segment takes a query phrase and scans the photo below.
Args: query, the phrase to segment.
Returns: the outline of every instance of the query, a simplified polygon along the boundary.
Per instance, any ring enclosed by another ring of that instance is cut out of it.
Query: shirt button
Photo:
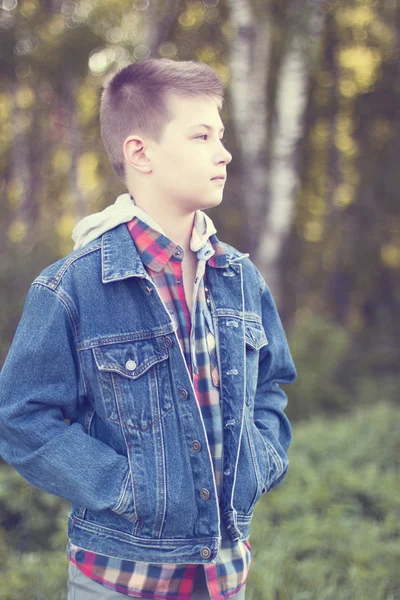
[[[175,256],[179,256],[181,255],[181,251],[180,248],[177,248],[175,251]]]
[[[192,442],[192,449],[196,452],[200,451],[201,447],[201,443],[197,440],[196,440]]]
[[[210,495],[210,493],[208,489],[204,488],[202,488],[200,492],[201,498],[205,499],[209,499]]]
[[[184,400],[186,400],[188,397],[188,393],[186,389],[181,389],[179,392],[180,398]]]
[[[211,555],[211,550],[207,547],[202,547],[200,553],[203,558],[209,558]]]
[[[126,363],[126,369],[132,371],[136,369],[137,363],[133,360],[128,360]]]
[[[164,338],[164,343],[166,347],[170,347],[172,346],[172,342],[171,338],[167,337]]]

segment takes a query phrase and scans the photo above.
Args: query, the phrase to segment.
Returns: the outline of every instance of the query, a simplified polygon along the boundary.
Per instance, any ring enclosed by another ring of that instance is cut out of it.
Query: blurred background
[[[253,561],[246,588],[246,600],[400,600],[400,418],[399,414],[400,360],[400,2],[396,0],[155,0],[42,0],[0,0],[0,366],[4,361],[20,318],[31,281],[48,265],[72,251],[71,231],[78,220],[111,204],[125,188],[112,169],[101,141],[98,116],[100,95],[104,81],[123,65],[152,56],[205,62],[215,68],[226,85],[226,98],[221,117],[226,127],[226,146],[232,155],[222,204],[209,212],[218,230],[218,237],[250,255],[263,274],[275,297],[298,372],[296,383],[285,387],[289,400],[286,411],[294,427],[287,478],[258,501],[252,526]],[[65,553],[68,502],[33,487],[0,459],[0,600],[61,600],[66,598],[67,560]]]

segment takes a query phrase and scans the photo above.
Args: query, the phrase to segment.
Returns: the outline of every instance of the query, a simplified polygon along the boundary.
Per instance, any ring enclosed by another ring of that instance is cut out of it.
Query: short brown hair
[[[219,110],[224,104],[224,84],[214,69],[205,63],[192,61],[182,61],[163,58],[150,58],[127,65],[114,74],[103,89],[100,104],[100,126],[102,139],[110,161],[117,175],[125,182],[125,170],[123,150],[123,142],[132,133],[140,133],[157,142],[161,139],[164,128],[172,117],[168,110],[166,99],[168,92],[185,97],[197,97],[202,96],[219,100]]]

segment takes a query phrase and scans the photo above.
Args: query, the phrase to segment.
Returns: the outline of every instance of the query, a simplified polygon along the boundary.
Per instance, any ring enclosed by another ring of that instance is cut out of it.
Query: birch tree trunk
[[[268,14],[265,9],[256,16],[249,0],[229,0],[230,17],[233,34],[231,43],[230,64],[231,79],[230,88],[233,121],[236,132],[237,144],[240,151],[240,165],[239,169],[242,186],[242,201],[243,209],[242,218],[244,229],[244,245],[253,260],[265,220],[268,201],[267,160],[266,150],[268,145],[267,132],[267,81],[269,69],[270,49],[270,30]]]
[[[308,39],[308,48],[313,50],[320,37],[323,19],[323,4],[317,0],[310,0],[300,3],[293,2],[294,11],[301,17],[299,22],[294,19],[294,36],[289,30],[285,34],[288,41],[277,79],[277,88],[271,140],[268,139],[267,123],[268,119],[267,86],[270,68],[271,18],[268,7],[255,10],[250,0],[230,0],[230,16],[234,33],[230,60],[233,118],[237,135],[238,146],[241,152],[240,175],[243,186],[243,215],[245,247],[261,271],[278,303],[281,293],[278,269],[279,259],[284,243],[293,221],[297,178],[296,147],[303,132],[303,114],[305,109],[310,59],[310,53],[305,48],[304,40]],[[304,11],[307,19],[304,26]]]
[[[279,270],[279,259],[293,221],[296,196],[295,191],[297,180],[297,171],[295,159],[296,145],[303,133],[303,114],[306,106],[307,94],[307,71],[303,53],[298,46],[296,39],[284,58],[279,74],[276,98],[276,119],[274,124],[271,142],[271,156],[269,170],[269,191],[268,196],[269,202],[260,237],[255,259],[269,286],[273,292],[275,300],[278,304],[281,296]]]
[[[304,112],[306,108],[310,70],[316,54],[315,50],[320,44],[324,17],[323,4],[317,0],[312,0],[301,8],[307,8],[308,21],[302,25],[294,18],[295,25],[293,35],[288,35],[289,41],[281,66],[277,82],[277,89],[274,115],[276,115],[271,138],[271,155],[269,167],[269,202],[255,258],[258,265],[273,293],[275,299],[278,304],[282,295],[279,272],[279,259],[293,223],[298,179],[297,146],[304,132]],[[295,13],[299,11],[299,7],[295,5]]]

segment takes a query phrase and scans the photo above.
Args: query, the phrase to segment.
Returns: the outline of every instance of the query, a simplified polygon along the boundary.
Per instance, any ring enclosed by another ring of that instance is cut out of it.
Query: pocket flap
[[[256,350],[258,350],[263,346],[267,345],[268,342],[263,325],[260,323],[255,322],[245,322],[245,342]]]
[[[135,379],[139,377],[153,365],[168,358],[168,350],[164,343],[164,338],[161,336],[152,338],[119,343],[110,344],[94,347],[93,351],[96,364],[99,370],[104,371],[112,371],[131,379]]]

